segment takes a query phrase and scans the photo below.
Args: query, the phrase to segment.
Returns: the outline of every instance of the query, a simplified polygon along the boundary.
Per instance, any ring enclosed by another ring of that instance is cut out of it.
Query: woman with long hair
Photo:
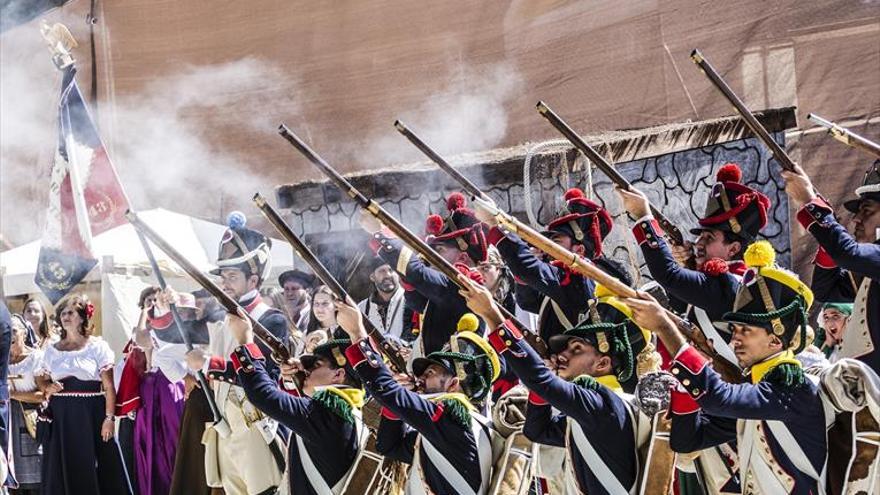
[[[334,302],[334,296],[330,289],[325,285],[320,285],[314,291],[312,297],[311,317],[310,318],[307,333],[308,334],[318,330],[322,330],[332,339],[334,332],[338,327]]]
[[[43,494],[50,495],[76,493],[101,494],[121,494],[130,493],[118,448],[113,440],[115,396],[113,376],[114,355],[108,344],[102,338],[92,336],[94,326],[91,322],[95,309],[86,296],[77,294],[66,297],[56,307],[56,318],[60,324],[60,340],[48,346],[36,378],[37,385],[48,400],[48,405],[38,426],[40,439],[44,449],[42,470]]]
[[[29,322],[31,329],[26,337],[26,344],[30,347],[44,350],[49,343],[57,340],[57,334],[45,308],[42,302],[38,299],[31,297],[25,301],[24,308],[22,312],[25,321]]]
[[[41,478],[42,451],[35,438],[37,410],[46,397],[36,388],[35,375],[40,365],[43,354],[41,350],[28,347],[25,342],[28,335],[28,325],[21,315],[13,315],[9,363],[10,413],[11,421],[10,432],[13,462],[15,467],[15,477],[20,487],[13,493],[25,495],[35,494],[39,491]]]

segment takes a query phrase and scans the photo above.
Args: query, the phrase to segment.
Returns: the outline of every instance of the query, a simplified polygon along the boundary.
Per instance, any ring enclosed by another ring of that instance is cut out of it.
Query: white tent
[[[157,282],[152,278],[149,263],[136,233],[131,225],[125,224],[93,237],[93,251],[100,263],[86,277],[85,282],[101,282],[102,333],[116,351],[121,349],[137,319],[137,297],[141,289]],[[139,212],[140,218],[195,265],[204,271],[214,268],[219,242],[227,227],[225,226],[162,209]],[[7,297],[41,292],[33,282],[40,249],[40,240],[10,250],[0,253],[0,270],[2,274],[3,294]],[[186,290],[195,289],[194,283],[157,247],[152,246],[152,250],[170,285]],[[293,249],[284,241],[272,238],[270,283],[274,283],[277,274],[293,266]]]
[[[140,212],[139,216],[161,236],[168,241],[189,260],[205,272],[214,267],[219,242],[226,229],[224,225],[214,223],[159,208],[152,210]],[[34,278],[41,242],[37,240],[13,249],[0,253],[0,271],[3,275],[3,293],[6,297],[41,292],[34,282]],[[131,225],[125,224],[93,237],[93,250],[99,262],[111,256],[115,268],[124,267],[149,269],[149,264],[138,237]],[[272,238],[272,273],[277,274],[293,265],[293,251],[285,241]],[[153,252],[163,271],[167,270],[171,273],[180,273],[178,269],[161,250],[153,245]],[[100,264],[86,277],[86,281],[100,281],[101,269]]]

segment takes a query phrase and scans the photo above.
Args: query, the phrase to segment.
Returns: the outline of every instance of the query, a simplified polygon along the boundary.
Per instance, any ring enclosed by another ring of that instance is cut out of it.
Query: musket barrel
[[[205,396],[213,418],[213,423],[217,426],[218,430],[230,428],[227,426],[219,426],[224,420],[216,403],[216,400],[212,389],[208,387],[207,380],[203,372],[200,370],[196,372],[196,379]],[[161,289],[164,290],[168,287],[165,279],[162,274],[151,248],[142,231],[135,228],[135,230],[141,243],[155,277]],[[187,350],[192,352],[193,346],[186,329],[177,309],[176,304],[170,304],[170,310],[172,317]]]
[[[441,256],[422,239],[407,228],[397,219],[391,215],[375,201],[368,199],[346,180],[319,156],[305,145],[298,137],[282,124],[280,128],[280,134],[308,159],[331,178],[336,185],[345,191],[358,202],[361,207],[369,212],[396,234],[402,241],[424,258],[426,262],[442,273],[458,286],[464,288],[458,278],[460,272],[448,261]],[[519,327],[535,350],[542,355],[546,355],[546,345],[537,334],[517,320],[511,312],[499,304],[499,308],[506,319],[513,321]]]
[[[738,113],[752,133],[762,141],[769,149],[784,170],[790,171],[794,170],[794,163],[782,148],[772,137],[765,127],[761,124],[744,103],[732,90],[709,62],[698,49],[694,49],[690,56],[694,62]]]
[[[489,201],[489,197],[477,186],[452,166],[399,120],[396,120],[394,124],[395,128],[424,154],[450,175],[473,197],[478,197]]]
[[[351,301],[352,299],[345,289],[316,256],[300,237],[296,235],[279,214],[266,200],[261,194],[255,193],[253,200],[263,214],[299,255],[310,267],[315,274],[329,289],[337,299],[344,301]],[[389,360],[393,368],[400,373],[407,373],[406,362],[398,348],[387,339],[373,324],[365,314],[363,322],[367,332],[379,346],[381,351]]]
[[[583,139],[543,101],[539,101],[536,106],[539,113],[543,116],[582,153],[601,170],[620,188],[628,191],[633,189],[631,183],[618,172],[615,167]],[[651,212],[673,244],[680,245],[684,244],[684,235],[679,228],[658,209],[653,204],[649,204]]]
[[[244,314],[251,323],[256,337],[272,350],[273,359],[279,363],[286,363],[291,357],[287,348],[284,343],[270,332],[218,286],[157,233],[139,218],[133,211],[129,210],[125,215],[127,219],[136,230],[140,232],[176,263],[195,281],[215,298],[229,313],[238,314]]]
[[[825,119],[815,114],[810,113],[807,118],[822,127],[826,128],[831,136],[837,140],[853,147],[863,150],[876,157],[880,157],[880,145],[833,122]]]

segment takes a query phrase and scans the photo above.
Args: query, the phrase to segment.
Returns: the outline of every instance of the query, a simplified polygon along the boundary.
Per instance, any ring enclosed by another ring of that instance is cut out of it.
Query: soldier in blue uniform
[[[262,492],[275,489],[280,482],[285,465],[283,439],[286,435],[286,429],[260,411],[247,400],[232,362],[228,357],[237,344],[229,333],[221,331],[210,333],[209,354],[198,347],[186,354],[188,365],[195,370],[202,369],[211,380],[218,407],[232,430],[229,436],[212,435],[206,443],[207,452],[216,452],[206,460],[206,473],[212,486],[222,485],[227,495]],[[287,342],[288,328],[286,319],[279,310],[271,308],[261,300],[259,289],[269,271],[271,240],[259,232],[246,228],[244,215],[235,211],[229,218],[229,226],[220,242],[217,267],[213,272],[221,277],[221,287],[264,327],[283,342]],[[270,360],[263,366],[272,379],[277,381],[280,374],[278,366]],[[270,355],[271,350],[262,343],[257,343],[263,355]]]
[[[440,350],[454,332],[458,321],[468,311],[464,300],[458,293],[458,286],[442,273],[429,266],[400,241],[382,232],[381,224],[366,212],[361,218],[361,226],[372,235],[371,245],[378,255],[399,273],[403,279],[407,307],[421,314],[421,339],[423,355]],[[430,215],[427,221],[428,243],[444,258],[475,280],[481,280],[481,275],[474,268],[486,259],[487,249],[483,225],[467,206],[464,196],[459,193],[452,193],[447,199],[446,204],[449,214],[444,218],[438,215]]]
[[[852,235],[835,219],[833,210],[827,202],[817,195],[809,178],[799,166],[794,172],[782,172],[786,182],[786,190],[795,203],[802,206],[797,213],[797,219],[818,241],[820,248],[816,256],[812,284],[817,299],[827,302],[854,302],[853,314],[849,319],[850,324],[845,331],[839,357],[858,358],[880,374],[880,160],[876,160],[866,173],[863,183],[855,191],[857,198],[844,203],[844,207],[853,214],[852,224],[854,228]]]
[[[807,345],[808,310],[813,300],[813,293],[796,275],[775,266],[775,252],[767,241],[758,241],[749,247],[744,256],[748,268],[731,309],[723,318],[730,324],[731,342],[741,366],[747,371],[751,383],[733,384],[724,382],[705,357],[687,343],[674,322],[650,296],[624,300],[633,310],[633,319],[640,325],[654,330],[675,358],[670,370],[699,409],[700,420],[691,422],[695,430],[689,444],[673,442],[673,449],[692,451],[718,445],[736,438],[743,493],[780,493],[809,494],[824,493],[827,451],[826,430],[833,418],[826,418],[818,383],[804,373],[800,363],[794,356]],[[719,422],[717,418],[736,419],[736,428],[732,428],[729,421]]]
[[[596,287],[596,298],[589,302],[588,315],[578,326],[550,338],[549,345],[555,370],[551,370],[525,341],[516,326],[504,319],[487,291],[482,288],[465,292],[470,308],[482,317],[493,331],[487,339],[530,390],[523,433],[532,441],[559,447],[568,447],[569,482],[582,493],[599,494],[605,493],[620,494],[633,493],[640,481],[637,438],[639,413],[620,384],[636,374],[636,357],[645,347],[650,334],[636,326],[628,317],[631,313],[628,307],[601,286]],[[553,415],[554,407],[562,413]]]
[[[719,321],[732,305],[739,283],[739,277],[746,270],[740,259],[748,244],[756,240],[758,233],[766,224],[770,201],[765,195],[741,183],[742,173],[736,164],[725,164],[716,175],[716,182],[709,196],[704,217],[699,220],[699,226],[690,231],[698,237],[696,242],[670,248],[663,236],[663,232],[651,214],[646,197],[641,192],[618,189],[625,209],[637,221],[632,231],[641,249],[651,276],[666,290],[670,297],[702,311],[691,318],[719,348],[711,322]],[[728,341],[730,336],[722,333],[720,337]],[[696,269],[686,268],[692,264]]]
[[[481,220],[491,227],[486,239],[496,247],[518,282],[529,288],[517,289],[517,296],[522,298],[521,306],[539,314],[539,335],[545,341],[576,326],[587,309],[587,301],[593,297],[593,281],[573,272],[565,265],[556,261],[545,261],[538,257],[519,236],[498,225],[496,218],[488,211],[478,207],[476,213]],[[612,220],[607,211],[598,204],[586,198],[580,189],[569,189],[564,195],[565,205],[559,215],[547,225],[546,236],[567,249],[594,262],[604,270],[619,278],[629,285],[633,282],[625,266],[603,255],[602,242],[612,228]],[[535,308],[535,299],[529,291],[536,291],[540,304]]]
[[[422,493],[484,495],[488,493],[491,480],[492,451],[489,421],[478,412],[479,405],[490,393],[493,381],[499,376],[500,364],[498,356],[484,339],[472,331],[464,330],[452,335],[443,349],[413,360],[413,371],[421,384],[422,395],[396,381],[366,336],[359,311],[352,305],[339,302],[337,306],[339,324],[350,336],[353,343],[346,351],[346,356],[361,378],[366,388],[384,407],[377,437],[377,450],[386,457],[412,464],[407,481],[407,493]],[[475,328],[478,323],[473,315],[466,315],[467,328]]]
[[[233,367],[248,398],[256,407],[292,430],[288,453],[290,493],[323,495],[341,492],[349,481],[359,454],[365,445],[368,433],[361,418],[364,392],[355,372],[347,363],[344,352],[351,342],[346,339],[332,340],[316,347],[312,354],[302,355],[296,365],[305,375],[301,386],[302,396],[282,390],[266,371],[266,360],[254,339],[250,322],[236,316],[230,316],[229,328],[239,345],[231,355]]]

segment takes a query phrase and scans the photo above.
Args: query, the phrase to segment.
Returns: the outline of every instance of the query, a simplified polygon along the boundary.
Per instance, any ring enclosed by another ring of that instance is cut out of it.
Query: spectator
[[[36,380],[38,387],[48,399],[48,406],[38,424],[38,434],[44,448],[42,478],[44,495],[64,495],[72,493],[121,494],[130,493],[118,448],[113,441],[114,431],[115,390],[113,384],[113,352],[102,338],[92,336],[94,307],[84,295],[71,295],[57,305],[56,316],[61,325],[61,339],[56,343],[48,346]]]
[[[328,287],[324,285],[320,285],[315,290],[311,297],[312,302],[311,311],[307,333],[308,334],[318,330],[323,330],[329,338],[333,338],[334,333],[338,326],[336,320],[336,313],[333,294]]]
[[[23,318],[30,324],[31,330],[29,330],[26,342],[27,346],[44,350],[48,344],[57,341],[58,337],[53,324],[47,316],[46,310],[41,301],[35,298],[30,298],[26,300],[23,311]]]
[[[36,495],[40,488],[42,456],[42,449],[36,441],[36,421],[38,408],[45,398],[36,386],[35,375],[40,366],[43,351],[29,347],[25,344],[28,334],[28,325],[23,317],[13,314],[9,361],[10,409],[9,414],[11,421],[10,431],[14,475],[19,487],[13,493],[21,495]]]
[[[309,328],[311,301],[309,296],[309,292],[315,284],[315,277],[308,273],[298,270],[288,270],[280,275],[278,279],[279,285],[282,287],[287,308],[284,313],[288,315],[291,321],[300,331]]]

